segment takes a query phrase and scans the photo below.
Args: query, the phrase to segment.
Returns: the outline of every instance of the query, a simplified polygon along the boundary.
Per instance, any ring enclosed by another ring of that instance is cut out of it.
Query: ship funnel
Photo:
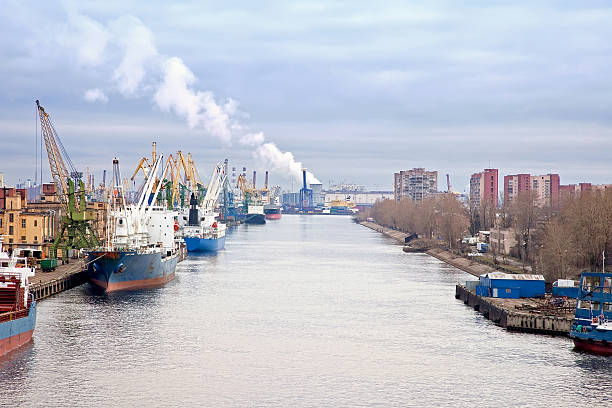
[[[192,193],[190,199],[190,203],[188,224],[191,226],[195,226],[199,225],[198,203],[194,193]]]

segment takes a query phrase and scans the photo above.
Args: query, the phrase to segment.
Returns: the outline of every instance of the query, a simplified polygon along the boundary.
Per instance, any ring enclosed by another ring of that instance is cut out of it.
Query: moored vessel
[[[252,202],[247,203],[247,211],[245,219],[245,223],[250,224],[265,224],[266,220],[264,212],[264,205],[260,202]]]
[[[36,322],[36,302],[29,292],[28,278],[34,276],[34,268],[28,267],[26,258],[10,257],[2,248],[3,237],[0,237],[0,356],[1,356],[31,341]]]
[[[186,243],[187,251],[192,252],[215,252],[224,248],[225,242],[226,225],[217,221],[218,213],[214,212],[220,190],[226,178],[223,166],[217,164],[212,174],[204,197],[200,206],[194,192],[190,198],[188,220],[187,225],[183,226],[180,233]]]
[[[584,272],[581,276],[575,314],[575,319],[570,332],[570,337],[574,341],[575,349],[601,355],[612,355],[612,273]]]
[[[106,243],[104,247],[92,249],[87,252],[88,260],[88,275],[90,282],[108,292],[119,290],[129,290],[149,288],[160,286],[173,279],[179,255],[178,246],[174,238],[176,213],[161,206],[154,205],[162,183],[156,180],[156,174],[163,156],[159,156],[143,188],[136,204],[126,205],[122,189],[118,161],[114,158],[113,167],[115,183],[108,215]]]
[[[268,204],[263,207],[265,208],[264,209],[265,219],[270,220],[272,220],[281,219],[282,215],[282,211],[280,206],[275,204]]]

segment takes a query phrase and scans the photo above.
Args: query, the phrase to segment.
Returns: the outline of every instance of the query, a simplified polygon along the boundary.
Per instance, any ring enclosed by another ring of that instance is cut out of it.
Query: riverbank
[[[439,248],[432,248],[423,252],[448,264],[464,271],[476,277],[491,272],[496,272],[495,268],[463,257],[446,250]],[[396,240],[400,244],[404,245],[405,239],[409,234],[399,231],[384,227],[375,223],[366,221],[360,223],[360,224]]]
[[[464,285],[456,285],[455,297],[482,314],[487,318],[507,330],[543,334],[568,336],[574,317],[575,300],[568,300],[566,305],[559,307],[552,302],[550,298],[541,299],[537,298],[505,299],[484,297],[478,296]],[[424,251],[429,255],[476,277],[491,272],[497,272],[495,268],[455,254],[441,248],[435,248]],[[362,222],[361,224],[394,239],[403,245],[408,234],[387,228],[371,222]]]

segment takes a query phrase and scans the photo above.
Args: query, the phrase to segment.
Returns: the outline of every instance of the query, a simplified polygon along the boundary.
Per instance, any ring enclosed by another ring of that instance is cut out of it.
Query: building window
[[[26,242],[26,236],[21,236],[21,240],[22,242]]]
[[[13,226],[9,226],[9,235],[13,235],[14,231]]]
[[[37,236],[34,236],[34,241],[35,243],[39,241],[38,240]]]
[[[34,227],[37,227],[37,220],[34,220]]]
[[[3,219],[4,218],[0,217],[0,228],[2,228]]]
[[[21,226],[22,228],[26,228],[26,220],[25,218],[21,220]]]
[[[12,222],[10,223],[14,222],[14,215],[15,214],[11,213],[9,215],[9,222]]]

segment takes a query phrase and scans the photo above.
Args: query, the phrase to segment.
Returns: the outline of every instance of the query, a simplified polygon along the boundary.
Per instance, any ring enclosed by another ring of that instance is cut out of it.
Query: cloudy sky
[[[192,151],[201,173],[208,173],[215,162],[228,158],[233,166],[272,171],[272,180],[290,187],[292,174],[303,165],[327,186],[329,181],[365,184],[374,189],[392,189],[392,172],[417,166],[440,171],[440,180],[448,172],[456,190],[465,190],[471,173],[490,166],[499,168],[502,174],[559,172],[562,184],[579,182],[612,183],[612,82],[612,7],[610,2],[456,1],[393,2],[351,1],[114,1],[39,1],[3,0],[0,11],[0,169],[9,185],[34,176],[36,164],[36,98],[47,109],[76,167],[91,167],[99,181],[102,169],[110,169],[113,156],[119,156],[125,173],[131,172],[140,157],[149,153],[152,139],[163,152]],[[48,163],[44,162],[45,179],[49,178]]]

